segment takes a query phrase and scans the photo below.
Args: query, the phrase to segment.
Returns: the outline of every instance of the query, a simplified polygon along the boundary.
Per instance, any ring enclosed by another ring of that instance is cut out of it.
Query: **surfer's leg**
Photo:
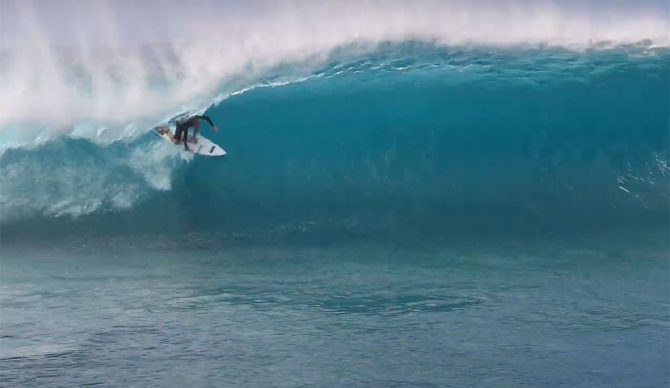
[[[175,131],[175,135],[174,139],[176,144],[179,144],[179,142],[182,141],[182,137],[185,150],[189,150],[188,144],[188,129],[189,129],[188,125],[182,124],[177,124],[176,130]]]
[[[189,151],[188,142],[188,126],[183,132],[183,142],[185,150]]]
[[[173,138],[173,140],[177,145],[181,141],[182,133],[183,135],[185,131],[186,133],[188,129],[183,126],[178,124],[175,130],[175,134]]]

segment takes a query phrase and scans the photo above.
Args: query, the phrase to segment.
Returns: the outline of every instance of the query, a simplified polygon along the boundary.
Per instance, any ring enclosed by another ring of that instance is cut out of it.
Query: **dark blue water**
[[[0,328],[0,386],[235,386],[494,386],[661,387],[669,382],[668,122],[670,101],[669,50],[644,45],[576,51],[554,48],[442,48],[416,43],[381,46],[377,52],[353,57],[346,49],[336,53],[320,68],[301,75],[302,82],[280,84],[281,66],[249,91],[229,97],[206,111],[222,130],[216,134],[202,132],[229,151],[224,159],[190,158],[149,134],[100,145],[83,138],[58,138],[30,148],[9,149],[0,156]]]
[[[322,386],[557,386],[594,387],[664,386],[668,384],[668,261],[664,252],[621,245],[596,248],[598,243],[498,245],[475,249],[409,250],[355,246],[326,249],[254,248],[176,251],[172,249],[129,249],[92,246],[65,251],[45,250],[4,250],[1,274],[3,335],[0,344],[0,378],[5,386],[75,386],[81,385],[146,386],[295,385]]]

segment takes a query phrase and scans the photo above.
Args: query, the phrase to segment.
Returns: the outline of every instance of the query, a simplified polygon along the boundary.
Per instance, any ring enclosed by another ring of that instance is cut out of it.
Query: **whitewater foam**
[[[286,71],[285,82],[302,79],[325,64],[334,50],[346,46],[352,50],[352,56],[375,50],[379,42],[427,41],[439,46],[472,45],[560,45],[574,49],[589,47],[598,42],[610,42],[609,46],[647,40],[647,45],[668,45],[666,9],[653,3],[635,7],[613,4],[599,4],[589,7],[575,3],[535,2],[385,1],[315,3],[302,1],[234,3],[165,6],[160,2],[125,3],[99,2],[92,4],[71,1],[59,2],[58,8],[46,2],[14,2],[3,0],[2,43],[6,50],[0,57],[0,152],[10,147],[25,146],[62,136],[82,137],[105,144],[123,138],[132,138],[177,115],[202,112],[209,106]],[[137,14],[145,15],[149,10],[152,17],[137,24]],[[183,23],[191,17],[201,23]]]
[[[48,216],[80,216],[102,210],[114,210],[127,209],[153,191],[165,191],[171,188],[173,170],[183,161],[190,161],[193,157],[176,151],[174,147],[165,142],[139,142],[135,144],[121,143],[101,148],[83,139],[79,140],[61,140],[44,144],[31,150],[15,150],[2,156],[0,183],[0,223],[40,214]]]

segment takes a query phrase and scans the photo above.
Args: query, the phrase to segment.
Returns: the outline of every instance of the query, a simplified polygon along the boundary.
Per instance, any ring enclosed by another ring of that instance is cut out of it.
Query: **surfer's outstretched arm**
[[[208,122],[214,132],[218,132],[218,128],[217,128],[209,117],[204,115],[198,115],[200,116],[196,116],[200,119],[202,119]]]

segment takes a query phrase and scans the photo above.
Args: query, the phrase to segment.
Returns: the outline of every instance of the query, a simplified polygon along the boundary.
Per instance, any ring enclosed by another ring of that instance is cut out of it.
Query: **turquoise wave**
[[[0,203],[5,237],[13,238],[45,232],[119,234],[170,231],[209,231],[248,236],[324,235],[328,236],[413,235],[438,237],[443,235],[520,232],[526,233],[649,226],[668,227],[668,134],[670,49],[651,47],[648,42],[627,46],[599,47],[578,51],[552,47],[440,47],[425,43],[383,44],[373,53],[358,54],[349,46],[332,53],[326,64],[315,70],[289,64],[277,67],[250,85],[234,79],[222,86],[220,101],[206,112],[222,130],[217,134],[202,132],[229,152],[225,159],[184,158],[180,152],[149,134],[98,146],[85,139],[59,138],[29,149],[11,149],[0,155]]]

